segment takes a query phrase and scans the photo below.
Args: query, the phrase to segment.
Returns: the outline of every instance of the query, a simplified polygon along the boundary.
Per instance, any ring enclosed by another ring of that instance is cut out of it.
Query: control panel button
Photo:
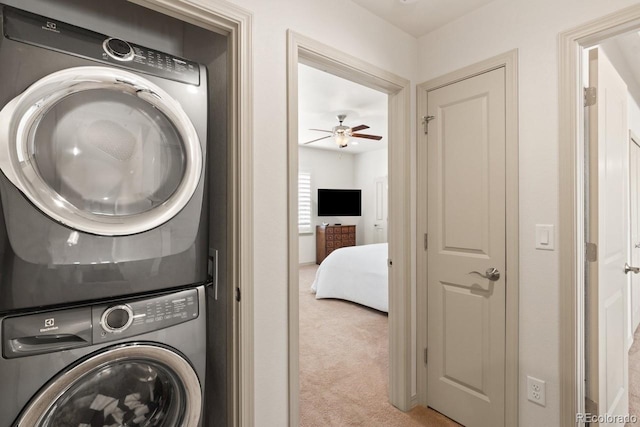
[[[112,311],[106,318],[106,323],[110,327],[114,329],[121,329],[129,322],[130,316],[127,311],[120,309]]]
[[[101,322],[103,329],[108,332],[121,332],[127,329],[133,321],[133,313],[131,309],[128,305],[118,305],[107,308],[102,315]]]
[[[121,61],[131,61],[134,57],[134,52],[130,44],[123,40],[115,38],[109,38],[104,41],[103,46],[104,49],[107,54],[114,59]]]

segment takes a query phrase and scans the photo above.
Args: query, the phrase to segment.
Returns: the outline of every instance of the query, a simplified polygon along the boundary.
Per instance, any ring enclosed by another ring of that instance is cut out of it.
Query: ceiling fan
[[[347,118],[345,114],[341,114],[336,116],[340,124],[332,129],[333,130],[309,129],[311,130],[331,133],[331,135],[315,139],[304,143],[304,145],[333,137],[337,145],[341,148],[347,147],[350,138],[361,138],[381,141],[382,136],[357,133],[362,130],[370,128],[369,126],[361,125],[352,128],[343,125],[343,121]]]

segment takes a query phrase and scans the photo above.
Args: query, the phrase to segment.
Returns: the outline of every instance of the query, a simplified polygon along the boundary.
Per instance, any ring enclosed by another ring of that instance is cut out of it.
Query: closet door
[[[427,396],[429,406],[466,426],[497,427],[505,425],[505,327],[507,282],[506,277],[506,181],[506,161],[505,68],[500,68],[427,92],[427,103],[429,116],[427,182],[427,228],[429,240],[427,254],[428,333]]]

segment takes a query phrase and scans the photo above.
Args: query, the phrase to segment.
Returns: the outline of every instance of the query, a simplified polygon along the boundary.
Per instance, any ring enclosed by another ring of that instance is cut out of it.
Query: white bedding
[[[388,312],[388,269],[387,265],[388,251],[388,243],[339,248],[326,257],[319,267],[311,289],[316,295],[316,299],[329,298],[334,298],[352,301],[381,311]]]

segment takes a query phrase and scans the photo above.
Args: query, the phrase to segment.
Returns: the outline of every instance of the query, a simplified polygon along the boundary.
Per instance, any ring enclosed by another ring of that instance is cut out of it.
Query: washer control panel
[[[2,341],[2,356],[6,358],[14,358],[78,348],[122,339],[162,329],[195,319],[199,316],[198,289],[190,289],[152,297],[50,311],[43,311],[27,314],[0,318]]]
[[[125,331],[130,326],[133,321],[133,311],[129,305],[116,305],[109,308],[103,312],[100,322],[104,330],[111,332],[115,332],[119,333]]]
[[[167,295],[134,301],[129,301],[125,304],[119,303],[108,305],[100,305],[92,307],[93,326],[93,344],[141,334],[185,322],[198,317],[198,297],[197,290],[191,289]]]
[[[161,52],[115,37],[111,37],[42,16],[7,6],[3,6],[2,13],[4,36],[12,40],[46,48],[116,66],[194,85],[200,85],[200,64],[174,55]]]

